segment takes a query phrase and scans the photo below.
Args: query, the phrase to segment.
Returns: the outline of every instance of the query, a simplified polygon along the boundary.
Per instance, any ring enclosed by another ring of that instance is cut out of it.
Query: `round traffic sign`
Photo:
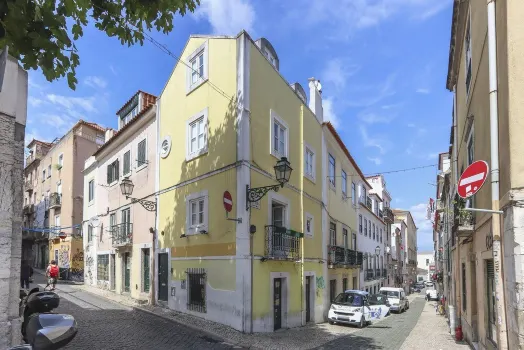
[[[229,191],[225,191],[223,195],[223,201],[224,207],[227,212],[231,212],[233,206],[233,202],[231,194],[230,195]]]
[[[58,236],[60,239],[65,240],[67,238],[67,234],[64,232],[60,232]]]
[[[478,192],[483,185],[487,177],[489,171],[489,167],[486,161],[479,160],[479,161],[474,162],[466,168],[466,169],[462,174],[458,182],[457,191],[460,197],[465,199],[473,195]]]

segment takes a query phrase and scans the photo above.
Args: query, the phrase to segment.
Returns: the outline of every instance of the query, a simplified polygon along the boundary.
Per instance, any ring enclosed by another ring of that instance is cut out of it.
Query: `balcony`
[[[112,238],[112,245],[115,247],[121,247],[129,245],[132,245],[133,241],[132,239],[133,227],[133,223],[122,223],[110,227],[110,231]]]
[[[375,269],[366,269],[365,278],[366,281],[370,281],[375,279]]]
[[[303,233],[298,232],[282,227],[271,225],[265,227],[266,234],[265,241],[266,239],[265,250],[265,259],[278,260],[290,260],[295,261],[300,259],[300,238],[303,237]]]
[[[58,208],[62,207],[61,206],[61,195],[62,194],[54,192],[56,193],[52,193],[49,198],[49,209]]]
[[[456,232],[458,237],[466,237],[470,235],[474,232],[475,220],[475,216],[473,212],[463,210],[465,206],[465,201],[462,199],[458,199],[454,207],[454,223],[453,227]]]
[[[343,267],[347,267],[345,268],[360,266],[362,265],[363,257],[363,253],[359,252],[339,246],[328,246],[328,268]]]
[[[34,204],[28,204],[23,207],[23,215],[30,215],[34,213]]]
[[[383,211],[384,215],[384,221],[389,224],[394,223],[394,215],[392,211],[389,207],[384,207]]]
[[[24,183],[24,190],[27,192],[32,192],[34,188],[34,184],[32,180],[26,180]]]

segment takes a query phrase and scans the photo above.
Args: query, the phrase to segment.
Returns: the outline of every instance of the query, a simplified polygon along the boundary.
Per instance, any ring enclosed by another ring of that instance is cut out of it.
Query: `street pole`
[[[499,162],[498,107],[498,98],[497,55],[496,21],[495,8],[495,0],[487,0],[488,26],[488,46],[489,68],[489,88],[490,110],[490,128],[491,170],[491,180],[492,210],[499,211]],[[497,311],[497,341],[498,349],[504,350],[508,349],[504,292],[502,271],[503,271],[501,244],[501,239],[500,216],[496,214],[491,216],[492,221],[493,241],[493,252],[494,268],[495,290],[496,296],[495,300]]]

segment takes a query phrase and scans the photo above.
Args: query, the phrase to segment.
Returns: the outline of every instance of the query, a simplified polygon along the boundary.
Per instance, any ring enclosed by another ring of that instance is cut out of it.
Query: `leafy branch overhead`
[[[200,3],[200,0],[38,0],[0,0],[0,48],[9,47],[9,54],[16,58],[26,70],[40,68],[48,81],[67,76],[68,83],[71,89],[75,89],[77,83],[76,72],[80,59],[75,43],[83,34],[83,28],[89,24],[94,24],[96,28],[104,32],[109,36],[118,38],[122,45],[126,44],[130,46],[138,42],[142,46],[145,38],[144,31],[155,29],[165,34],[172,32],[174,17],[177,13],[183,17],[188,11],[193,12]]]

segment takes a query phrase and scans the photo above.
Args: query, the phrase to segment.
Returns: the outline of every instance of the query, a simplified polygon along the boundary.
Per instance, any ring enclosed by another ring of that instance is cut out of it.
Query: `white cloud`
[[[372,162],[376,165],[378,165],[382,164],[382,162],[381,158],[376,157],[372,158],[374,157],[368,157],[368,160]]]
[[[368,111],[363,111],[358,114],[358,118],[364,122],[368,124],[385,123],[390,123],[394,118],[394,116],[390,115],[389,116],[381,115]]]
[[[345,87],[348,78],[355,74],[360,68],[356,65],[349,64],[345,64],[340,58],[335,58],[328,61],[322,73],[321,72],[322,81],[333,84],[335,88],[340,89]]]
[[[360,127],[360,131],[364,146],[377,148],[379,150],[380,154],[385,154],[387,150],[388,146],[388,142],[384,139],[379,137],[372,137],[369,135],[365,126],[361,125]]]
[[[253,7],[249,0],[201,0],[201,4],[195,12],[194,16],[198,19],[205,19],[210,23],[215,34],[226,35],[233,35],[238,34],[243,29],[249,32],[252,31],[255,18],[255,12]]]
[[[370,107],[374,105],[388,97],[393,96],[396,92],[394,89],[396,78],[396,73],[391,73],[393,74],[388,75],[382,83],[373,85],[365,86],[356,86],[356,85],[347,91],[351,96],[356,95],[358,96],[353,99],[347,99],[345,102],[346,105],[350,107]],[[362,96],[358,97],[359,92]]]
[[[87,112],[92,112],[96,113],[98,111],[95,105],[95,97],[70,97],[52,94],[48,94],[46,97],[51,103],[63,106],[64,107],[73,112],[78,106]]]
[[[433,250],[433,231],[432,222],[426,218],[427,212],[427,203],[420,203],[410,207],[409,210],[413,218],[418,229],[417,240],[417,244],[419,251],[429,250]]]
[[[102,78],[97,76],[89,76],[85,78],[84,83],[85,84],[93,88],[104,88],[107,86],[107,82]]]
[[[426,88],[419,88],[415,91],[418,93],[423,94],[429,94],[430,92],[430,90]]]
[[[331,123],[336,129],[340,125],[338,116],[336,114],[333,109],[333,99],[330,97],[324,97],[322,102],[323,106],[323,113],[324,121],[327,122],[331,122]]]
[[[28,102],[31,106],[36,107],[37,107],[43,103],[45,102],[41,99],[30,96],[28,97]]]

